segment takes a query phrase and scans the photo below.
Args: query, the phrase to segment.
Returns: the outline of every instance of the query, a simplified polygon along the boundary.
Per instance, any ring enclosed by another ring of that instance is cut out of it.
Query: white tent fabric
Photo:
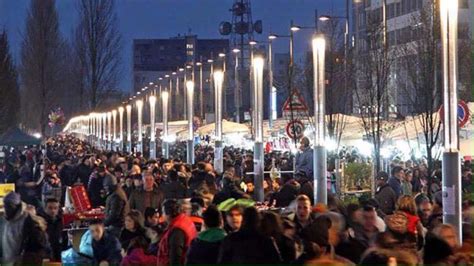
[[[223,120],[222,125],[222,134],[238,133],[249,134],[250,132],[250,128],[246,125],[228,121],[227,120]],[[201,127],[197,129],[196,133],[200,135],[213,135],[215,131],[215,123],[212,123]]]

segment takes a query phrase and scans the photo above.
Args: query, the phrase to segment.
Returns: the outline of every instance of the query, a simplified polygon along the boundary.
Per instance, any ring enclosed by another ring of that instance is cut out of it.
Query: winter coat
[[[92,169],[88,166],[84,164],[79,164],[81,165],[77,166],[75,174],[77,179],[83,184],[86,185],[89,183],[89,179],[92,172]]]
[[[390,187],[392,188],[395,193],[397,200],[402,194],[401,185],[401,181],[395,177],[390,177],[387,182]]]
[[[103,198],[101,193],[104,191],[103,182],[105,175],[104,177],[100,176],[96,173],[93,173],[90,178],[89,181],[88,188],[87,192],[91,202],[92,208],[96,208],[100,206],[105,206],[105,198]]]
[[[118,265],[122,259],[121,250],[121,245],[118,239],[110,233],[104,232],[103,238],[98,241],[92,239],[92,247],[93,251],[94,261],[98,264],[103,261],[107,261],[110,265],[114,265],[112,264]]]
[[[385,214],[387,215],[392,214],[395,209],[395,207],[397,200],[396,194],[393,190],[391,186],[387,184],[385,184],[380,187],[377,188],[375,195],[375,199],[378,201],[380,210]]]
[[[160,241],[158,251],[158,265],[182,265],[184,264],[187,251],[188,250],[193,239],[196,237],[197,233],[193,222],[184,214],[180,214],[172,220],[168,227],[164,233]]]
[[[308,178],[313,176],[313,150],[309,147],[298,153],[296,155],[296,169],[295,167],[296,172],[304,172]]]
[[[181,199],[186,197],[187,191],[186,187],[178,180],[174,181],[172,181],[168,183],[163,184],[164,198],[167,199]]]
[[[139,228],[133,232],[130,231],[124,228],[121,232],[120,236],[120,240],[122,248],[123,249],[127,251],[131,240],[137,237],[141,237],[140,236],[146,239],[146,233],[144,229],[143,228]]]
[[[287,207],[292,201],[296,199],[298,192],[300,188],[299,184],[294,180],[290,180],[282,186],[282,188],[277,192],[273,194],[271,202],[276,201],[276,207]]]
[[[144,250],[140,248],[135,248],[124,257],[122,261],[121,265],[125,266],[128,265],[156,265],[157,261],[157,257],[153,255],[149,255],[145,254]]]
[[[9,221],[5,221],[1,235],[3,263],[41,264],[43,257],[44,259],[49,248],[48,238],[46,234],[46,222],[41,217],[27,213],[25,210],[26,205],[23,204],[20,211]]]
[[[242,264],[274,264],[281,263],[279,254],[273,241],[271,238],[264,236],[259,232],[255,230],[242,229],[229,235],[223,240],[219,254],[218,261],[219,264],[233,264],[237,265]]]
[[[218,259],[218,252],[220,248],[222,242],[226,235],[225,230],[218,228],[210,228],[200,233],[197,238],[193,240],[191,244],[187,255],[186,262],[187,265],[196,264],[205,265],[212,264],[216,264]]]
[[[2,232],[0,232],[2,251],[2,256],[3,262],[18,263],[24,263],[34,264],[41,263],[46,256],[49,249],[48,237],[46,233],[46,222],[41,217],[27,213],[25,210],[26,205],[23,204],[20,211],[16,214],[14,218],[9,221],[5,221]]]
[[[40,212],[39,215],[46,221],[47,227],[46,231],[50,245],[51,249],[51,253],[50,258],[54,261],[61,261],[61,252],[63,251],[65,240],[63,237],[63,232],[62,215],[59,213],[55,220],[50,216],[43,212]]]
[[[126,210],[128,207],[126,199],[121,198],[116,191],[107,196],[104,213],[105,215],[104,225],[108,226],[112,226],[118,228],[123,227]]]
[[[164,200],[164,196],[162,191],[157,187],[155,186],[151,192],[147,192],[142,188],[133,190],[130,196],[129,203],[130,201],[130,208],[133,209],[140,211],[142,213],[144,213],[146,208],[149,207],[156,209],[160,209],[162,204]],[[149,194],[150,200],[150,205],[146,205],[146,198],[147,194]]]

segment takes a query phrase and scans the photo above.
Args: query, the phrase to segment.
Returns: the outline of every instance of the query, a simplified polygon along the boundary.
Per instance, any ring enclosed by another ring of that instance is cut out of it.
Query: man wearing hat
[[[49,245],[46,234],[46,222],[41,218],[26,211],[26,204],[22,203],[19,193],[11,192],[4,197],[5,219],[6,221],[0,231],[2,260],[0,262],[3,266],[16,263],[41,264],[42,259],[46,257],[46,251]]]
[[[379,208],[384,214],[388,215],[392,214],[395,209],[395,205],[397,201],[397,197],[395,192],[389,184],[387,184],[388,176],[387,172],[380,171],[376,177],[377,186],[375,194],[375,198],[379,204]]]

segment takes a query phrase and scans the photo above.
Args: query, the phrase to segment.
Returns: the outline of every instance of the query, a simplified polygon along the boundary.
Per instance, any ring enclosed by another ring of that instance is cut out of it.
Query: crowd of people
[[[423,163],[405,162],[393,162],[390,173],[380,172],[376,177],[377,186],[374,197],[347,204],[336,195],[328,193],[327,204],[314,203],[311,161],[308,144],[303,139],[300,153],[296,155],[297,173],[284,173],[278,176],[264,175],[265,203],[253,202],[253,153],[229,147],[224,152],[224,172],[218,175],[212,166],[213,153],[210,147],[196,147],[196,164],[189,165],[178,159],[159,159],[148,160],[139,153],[129,154],[123,152],[98,150],[87,142],[69,135],[62,135],[48,140],[43,148],[31,148],[20,151],[5,150],[6,158],[0,170],[0,183],[14,183],[16,191],[5,195],[3,204],[5,212],[0,222],[0,262],[7,264],[21,263],[38,264],[45,260],[67,263],[113,265],[271,264],[315,265],[319,264],[342,265],[367,264],[392,265],[443,264],[448,265],[471,264],[473,260],[471,227],[473,211],[472,198],[472,169],[469,162],[464,163],[462,173],[463,195],[463,230],[460,236],[450,224],[443,224],[442,217],[443,211],[440,181],[442,177],[439,168],[431,175]],[[83,185],[92,207],[103,211],[103,219],[90,219],[80,241],[80,249],[73,248],[71,234],[74,229],[63,223],[63,216],[69,211],[70,203],[66,196],[67,187]],[[292,156],[266,154],[266,165],[277,163],[281,170],[293,169]]]

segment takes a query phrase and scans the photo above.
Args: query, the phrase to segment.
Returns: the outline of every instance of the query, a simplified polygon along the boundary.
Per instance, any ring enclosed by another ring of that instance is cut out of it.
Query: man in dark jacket
[[[117,265],[121,262],[122,258],[121,251],[121,245],[119,241],[116,237],[109,233],[105,231],[104,224],[101,220],[96,220],[90,223],[89,229],[93,238],[92,243],[93,254],[94,260],[96,264],[107,263],[110,265]]]
[[[398,199],[398,197],[402,194],[401,185],[401,181],[402,179],[403,181],[405,172],[404,172],[402,167],[398,166],[394,166],[392,170],[392,176],[388,179],[388,183],[395,193],[396,195],[397,201]]]
[[[163,192],[154,184],[154,178],[151,172],[145,172],[143,178],[143,187],[133,190],[130,197],[130,208],[138,210],[144,214],[147,208],[160,209],[164,199]]]
[[[96,208],[100,206],[105,206],[105,199],[102,194],[104,190],[103,183],[104,178],[107,173],[106,167],[105,163],[101,163],[96,169],[89,180],[88,189],[87,191],[93,208]]]
[[[215,205],[210,205],[207,209],[203,214],[204,223],[206,228],[203,232],[199,233],[198,237],[192,241],[187,257],[186,264],[199,264],[204,265],[215,264],[217,263],[218,255],[217,251],[219,250],[222,242],[226,235],[225,231],[222,229],[223,223],[221,214]]]
[[[163,184],[162,188],[164,192],[164,198],[167,199],[179,199],[186,198],[187,194],[187,189],[186,187],[180,180],[179,172],[174,169],[170,169],[167,174],[170,181],[164,184]]]
[[[63,228],[62,221],[62,216],[60,212],[60,205],[59,201],[55,198],[48,198],[46,201],[44,211],[40,211],[39,215],[44,218],[47,224],[47,230],[46,230],[50,244],[51,248],[51,255],[50,257],[52,261],[61,261],[61,253],[63,249],[65,241],[62,232]]]
[[[243,224],[240,230],[227,236],[222,242],[219,254],[218,261],[219,264],[233,264],[237,265],[244,264],[277,264],[281,262],[281,259],[272,239],[263,235],[259,230],[260,222],[260,215],[254,207],[249,207],[244,212],[244,217]]]
[[[395,206],[397,199],[396,193],[395,193],[390,185],[386,183],[386,182],[388,178],[388,174],[385,172],[379,172],[376,178],[377,184],[376,192],[375,195],[375,199],[378,201],[380,210],[385,214],[388,215],[392,214],[395,209]]]
[[[109,227],[108,230],[116,236],[119,236],[121,228],[124,226],[124,222],[125,214],[129,211],[126,195],[122,188],[118,186],[116,178],[108,172],[104,178],[103,185],[107,195],[106,203],[104,212],[105,216],[104,224]]]
[[[11,192],[4,197],[5,221],[0,231],[2,261],[0,263],[11,264],[30,264],[34,265],[42,263],[42,259],[46,257],[46,253],[49,248],[46,232],[46,223],[41,217],[34,215],[26,211],[26,205],[22,202],[19,193]]]
[[[312,177],[313,175],[313,150],[311,149],[309,140],[307,137],[303,137],[300,142],[300,150],[296,155],[296,163],[295,168],[296,172],[304,172],[308,177]]]

